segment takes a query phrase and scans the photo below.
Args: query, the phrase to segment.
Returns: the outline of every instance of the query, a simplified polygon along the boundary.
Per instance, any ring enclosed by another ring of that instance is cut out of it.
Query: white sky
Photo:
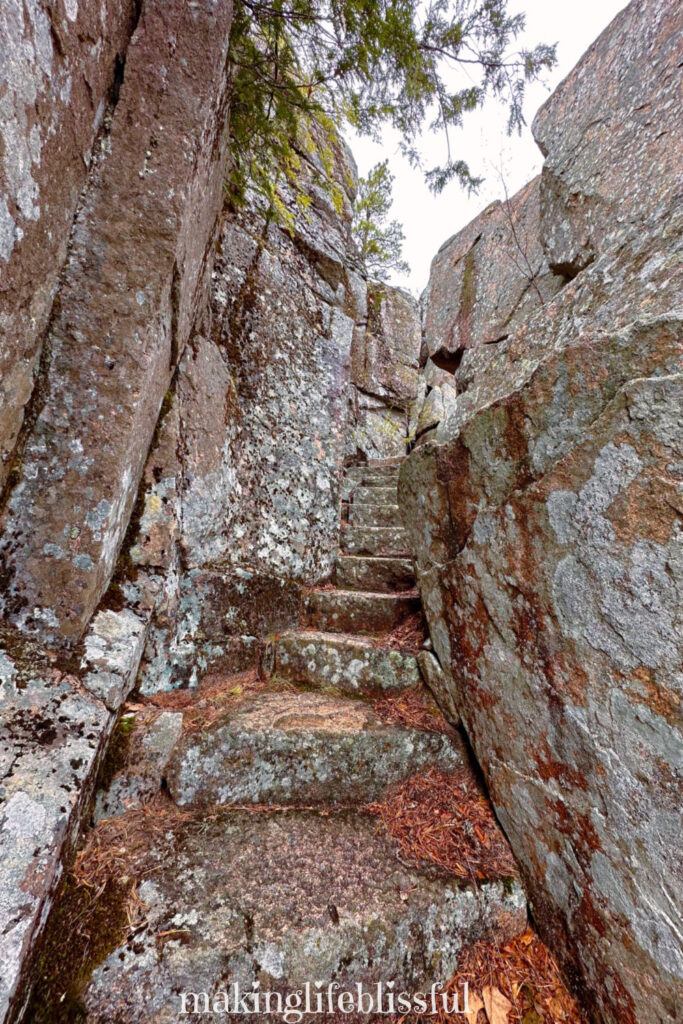
[[[526,13],[526,31],[516,42],[530,47],[539,42],[558,43],[558,64],[542,84],[536,84],[528,88],[525,109],[526,126],[520,136],[506,134],[506,115],[502,106],[491,100],[484,108],[465,116],[465,124],[459,132],[451,134],[451,148],[455,158],[461,153],[474,175],[486,178],[478,194],[468,197],[456,182],[450,183],[439,197],[429,192],[422,173],[412,169],[398,151],[396,134],[386,130],[381,145],[357,136],[347,129],[346,136],[353,150],[361,175],[365,175],[374,164],[388,155],[390,169],[395,176],[392,214],[403,226],[405,236],[404,257],[411,266],[410,278],[393,280],[418,295],[426,286],[431,260],[443,242],[468,223],[491,202],[502,197],[501,172],[510,196],[541,171],[542,157],[533,139],[530,128],[534,115],[550,93],[571,70],[592,42],[625,5],[625,0],[509,0],[509,13]],[[442,135],[426,133],[419,144],[426,168],[445,162],[445,141]]]

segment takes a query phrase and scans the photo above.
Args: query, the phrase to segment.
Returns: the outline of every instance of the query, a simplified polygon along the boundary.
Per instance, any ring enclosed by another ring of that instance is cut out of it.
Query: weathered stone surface
[[[409,554],[409,547],[405,530],[401,528],[381,527],[357,527],[346,525],[342,527],[341,545],[343,551],[350,554],[360,554],[376,556],[405,556]]]
[[[452,770],[463,763],[463,751],[444,735],[383,724],[368,707],[356,701],[308,692],[272,691],[249,698],[208,729],[182,737],[167,766],[168,791],[179,805],[262,803],[270,804],[363,803],[379,798],[389,784],[397,782],[429,765]]]
[[[364,393],[389,400],[390,404],[403,409],[414,399],[417,391],[418,365],[422,336],[418,304],[408,293],[380,282],[368,282],[368,318],[366,332],[355,332],[351,366],[351,379],[358,389]]]
[[[415,439],[420,440],[424,435],[433,430],[456,409],[456,391],[454,386],[443,386],[441,387],[433,387],[426,391],[424,398],[418,409],[415,427]]]
[[[130,739],[129,752],[124,765],[113,777],[109,785],[97,793],[93,817],[96,823],[103,819],[119,816],[131,808],[139,805],[159,792],[164,772],[174,747],[182,732],[183,716],[181,712],[163,711],[149,715],[133,713],[126,718],[133,731]]]
[[[425,312],[424,335],[429,356],[438,360],[468,348],[499,341],[521,323],[529,313],[554,295],[563,281],[550,273],[544,258],[539,231],[539,179],[534,179],[511,199],[491,205],[467,227],[444,244],[432,263],[428,287],[423,300]]]
[[[112,123],[81,204],[60,291],[60,307],[49,331],[50,365],[44,376],[45,399],[25,449],[22,470],[10,497],[1,547],[7,579],[5,609],[12,621],[54,642],[74,642],[80,635],[108,583],[126,528],[162,401],[178,357],[186,343],[200,303],[221,197],[226,138],[227,54],[232,6],[203,0],[192,5],[147,1],[127,53],[125,78]]]
[[[433,695],[448,721],[456,728],[460,723],[460,716],[455,701],[450,676],[445,673],[435,655],[431,651],[423,650],[416,655],[416,660],[424,682]]]
[[[454,696],[486,773],[497,811],[529,880],[536,917],[573,969],[582,971],[586,987],[605,1001],[598,1019],[654,1021],[671,1014],[682,974],[675,908],[667,898],[662,879],[681,881],[677,839],[681,737],[680,626],[674,619],[681,600],[673,581],[681,578],[672,469],[681,456],[681,378],[638,379],[624,386],[585,430],[584,437],[538,479],[492,503],[482,488],[466,534],[444,563],[420,575],[426,610],[441,662],[448,666]],[[511,398],[505,421],[517,418],[524,394]],[[505,444],[505,424],[487,436]],[[599,934],[610,934],[610,954],[599,943]],[[467,427],[459,443],[466,451]],[[531,442],[541,448],[542,434]]]
[[[344,147],[337,147],[334,172],[344,188],[341,213],[315,183],[315,153],[303,162],[300,186],[312,196],[311,217],[295,216],[292,233],[249,208],[239,216],[225,214],[213,275],[211,320],[187,345],[145,474],[144,509],[130,558],[154,577],[137,591],[153,591],[156,609],[140,684],[145,693],[196,682],[207,671],[235,672],[258,664],[260,637],[298,625],[300,588],[330,576],[338,543],[339,479],[347,417],[348,365],[354,318],[364,318],[364,281],[354,270],[355,253],[350,237],[350,202],[356,172]],[[155,549],[172,552],[170,561],[159,557]]]
[[[353,407],[353,418],[346,447],[346,454],[351,458],[361,457],[374,461],[404,456],[406,451],[406,442],[408,427],[408,415],[404,409],[387,403],[385,400],[357,391]]]
[[[347,223],[339,218],[325,245],[337,244],[337,261],[318,263],[298,232],[292,239],[286,230],[272,225],[264,235],[262,221],[246,217],[226,220],[214,277],[214,355],[227,379],[222,391],[221,419],[207,418],[203,403],[206,374],[199,381],[194,402],[195,436],[212,429],[215,435],[216,468],[194,474],[185,498],[188,556],[196,565],[219,559],[266,574],[312,582],[329,573],[336,544],[338,505],[338,468],[341,461],[346,423],[346,385],[353,322],[343,311],[343,260],[348,257]],[[336,284],[334,288],[320,272],[320,265]]]
[[[399,594],[332,589],[311,591],[304,596],[303,611],[305,624],[319,630],[335,632],[379,633],[389,631],[420,609],[420,598],[416,591]]]
[[[412,560],[408,558],[339,555],[335,569],[334,580],[338,587],[354,590],[370,590],[378,592],[392,592],[413,589],[415,585],[415,575]]]
[[[351,985],[396,980],[396,988],[413,992],[448,979],[463,947],[483,937],[503,941],[526,927],[524,897],[517,882],[488,879],[476,887],[399,863],[391,843],[377,831],[377,819],[350,812],[323,816],[291,811],[269,816],[229,812],[183,824],[153,850],[139,870],[148,877],[137,889],[146,906],[146,924],[131,943],[114,950],[94,974],[83,998],[91,1024],[138,1024],[141,1004],[148,1024],[180,1019],[179,992],[227,992],[232,981],[248,992],[257,981],[263,991],[293,991],[317,980]],[[357,1016],[344,1018],[358,1024]]]
[[[400,467],[406,454],[402,455],[384,459],[379,461],[365,462],[347,467],[344,474],[344,488],[349,491],[358,486],[396,486]]]
[[[626,6],[539,111],[533,125],[534,136],[546,158],[541,177],[541,239],[550,265],[571,276],[577,273],[598,256],[634,237],[680,198],[682,155],[680,84],[680,42],[683,31],[683,12],[679,5],[665,0],[639,0]]]
[[[397,501],[397,487],[388,485],[384,486],[359,485],[353,489],[352,494],[353,503],[359,504],[388,505],[396,505]]]
[[[87,796],[86,783],[93,775],[102,752],[109,714],[98,701],[79,692],[74,678],[65,675],[45,661],[43,666],[29,670],[5,649],[0,652],[2,696],[0,808],[0,1021],[24,1002],[27,968],[60,876],[62,858],[75,838]]]
[[[352,524],[360,526],[387,526],[398,527],[402,526],[398,505],[388,505],[390,504],[377,505],[358,503],[354,501],[350,507],[349,520]]]
[[[436,365],[429,356],[421,370],[420,379],[430,388],[450,388],[455,389],[455,385],[454,369],[445,369]]]
[[[81,665],[81,676],[83,684],[94,696],[102,700],[110,710],[117,711],[133,688],[144,648],[147,623],[128,609],[121,612],[103,611],[97,614],[85,639],[85,651]]]
[[[75,3],[4,0],[0,10],[0,129],[3,144],[0,160],[0,488],[4,485],[26,406],[33,389],[43,339],[78,200],[91,159],[93,144],[106,112],[114,102],[134,22],[135,0],[81,0]]]
[[[268,650],[265,665],[268,675],[273,678],[313,686],[319,689],[351,696],[369,695],[402,691],[418,685],[420,676],[414,655],[399,650],[383,648],[359,637],[309,631],[283,633],[275,639]]]
[[[456,373],[460,390],[453,413],[437,428],[438,444],[429,443],[410,455],[398,490],[419,568],[418,579],[436,653],[529,888],[535,919],[595,1019],[606,1024],[654,1024],[675,1018],[683,974],[680,858],[678,852],[681,758],[681,662],[679,496],[682,430],[680,361],[683,333],[680,315],[682,217],[676,197],[681,105],[672,100],[672,54],[680,38],[678,9],[653,1],[633,4],[616,19],[538,118],[536,131],[547,151],[542,228],[552,265],[577,276],[498,345],[470,350]]]
[[[144,625],[132,616],[102,613],[87,638],[82,682],[58,667],[54,653],[44,651],[5,630],[0,641],[0,975],[0,1020],[16,1019],[34,980],[30,971],[32,957],[50,909],[65,859],[72,850],[119,707],[133,684],[141,653]]]

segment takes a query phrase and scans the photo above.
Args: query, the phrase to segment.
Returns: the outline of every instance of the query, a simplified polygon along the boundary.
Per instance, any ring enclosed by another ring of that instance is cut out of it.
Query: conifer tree
[[[444,160],[438,166],[423,168],[430,187],[438,192],[453,178],[469,190],[479,185],[462,154],[453,151],[452,131],[491,94],[507,105],[509,131],[522,128],[522,107],[525,87],[555,63],[555,47],[541,44],[532,49],[514,49],[514,42],[524,28],[525,16],[508,14],[507,0],[247,0],[235,0],[231,50],[232,78],[231,108],[232,160],[228,189],[237,203],[249,187],[273,200],[282,172],[294,181],[303,147],[312,145],[312,121],[326,129],[345,120],[359,132],[375,138],[385,124],[399,130],[403,151],[415,166],[422,166],[417,140],[424,127],[444,132]]]
[[[410,267],[402,258],[404,234],[398,220],[387,221],[392,203],[391,191],[394,178],[388,167],[386,159],[373,167],[365,178],[360,176],[356,201],[354,206],[353,231],[361,256],[370,275],[380,280],[386,280],[392,270],[400,274],[409,274]]]

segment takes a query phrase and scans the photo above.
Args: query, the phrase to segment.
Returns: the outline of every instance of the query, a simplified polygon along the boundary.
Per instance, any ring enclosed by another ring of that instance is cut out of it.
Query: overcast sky
[[[622,0],[510,0],[509,12],[524,11],[527,21],[524,37],[517,40],[530,47],[539,42],[558,43],[558,64],[543,83],[529,88],[525,105],[526,126],[520,136],[506,134],[506,115],[502,106],[490,101],[485,108],[467,115],[464,128],[450,138],[454,155],[462,154],[473,173],[486,179],[478,194],[470,197],[453,181],[438,198],[429,192],[421,172],[412,169],[398,152],[396,136],[387,131],[381,145],[346,132],[362,175],[387,155],[395,179],[392,215],[402,223],[406,237],[404,255],[411,267],[410,278],[394,280],[418,295],[426,286],[431,260],[443,242],[471,220],[492,201],[502,197],[501,172],[511,196],[541,170],[542,158],[531,134],[530,126],[535,113],[558,83],[568,74],[591,43],[626,4]],[[427,167],[444,162],[445,143],[442,136],[427,133],[419,144]]]

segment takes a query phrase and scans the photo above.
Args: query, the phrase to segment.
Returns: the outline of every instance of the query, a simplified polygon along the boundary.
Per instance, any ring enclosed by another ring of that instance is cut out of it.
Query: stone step
[[[363,527],[350,524],[343,524],[341,534],[341,548],[344,553],[351,554],[379,556],[383,555],[394,556],[410,556],[408,538],[405,529],[394,527]]]
[[[349,633],[377,633],[388,632],[405,620],[408,616],[420,610],[421,604],[417,590],[397,594],[333,589],[329,590],[313,590],[306,593],[303,600],[303,613],[305,625],[321,631]]]
[[[482,938],[503,944],[526,929],[526,905],[519,881],[492,877],[474,884],[398,861],[393,841],[377,827],[377,818],[354,810],[324,814],[292,810],[269,814],[222,810],[206,818],[203,813],[157,830],[135,870],[138,897],[144,902],[145,925],[136,932],[134,941],[122,941],[94,971],[81,998],[89,1024],[132,1024],[141,1020],[141,1000],[145,1000],[144,1020],[155,1022],[206,1019],[198,1014],[181,1015],[181,992],[234,993],[235,982],[245,996],[258,981],[261,992],[293,993],[309,984],[313,997],[335,979],[343,990],[355,993],[357,983],[375,994],[378,982],[396,981],[394,991],[418,992],[443,985],[456,970],[461,951]],[[318,1024],[339,1019],[351,1024],[368,1023],[370,1015],[353,1013],[304,1015],[303,1021]],[[282,1014],[262,1003],[249,1018],[257,1022],[281,1022]],[[228,1013],[236,1006],[221,1004],[216,1019],[244,1019]]]
[[[371,590],[377,592],[394,592],[413,588],[415,584],[414,566],[411,558],[391,557],[380,557],[356,555],[339,555],[336,563],[334,577],[335,584],[342,588],[353,590]]]
[[[396,487],[401,464],[405,459],[401,458],[396,460],[388,460],[384,462],[371,462],[357,466],[348,467],[344,474],[344,481],[355,486],[361,485],[380,486],[392,485]]]
[[[359,485],[352,491],[351,498],[354,504],[391,505],[397,505],[397,486],[379,486]]]
[[[268,690],[249,696],[206,729],[188,732],[177,744],[167,766],[166,779],[171,796],[178,805],[249,804],[293,805],[336,804],[352,805],[368,803],[378,799],[390,785],[432,765],[449,771],[466,763],[463,749],[443,734],[385,724],[361,701],[304,691]]]
[[[398,693],[416,686],[421,681],[416,655],[398,650],[378,647],[369,641],[356,636],[312,631],[294,631],[281,634],[270,645],[266,653],[265,670],[269,677],[315,687],[323,691],[340,693],[349,696],[368,696],[391,693]]]
[[[349,518],[351,524],[359,526],[379,527],[384,526],[401,528],[403,525],[398,505],[358,504],[354,502],[350,505]]]

